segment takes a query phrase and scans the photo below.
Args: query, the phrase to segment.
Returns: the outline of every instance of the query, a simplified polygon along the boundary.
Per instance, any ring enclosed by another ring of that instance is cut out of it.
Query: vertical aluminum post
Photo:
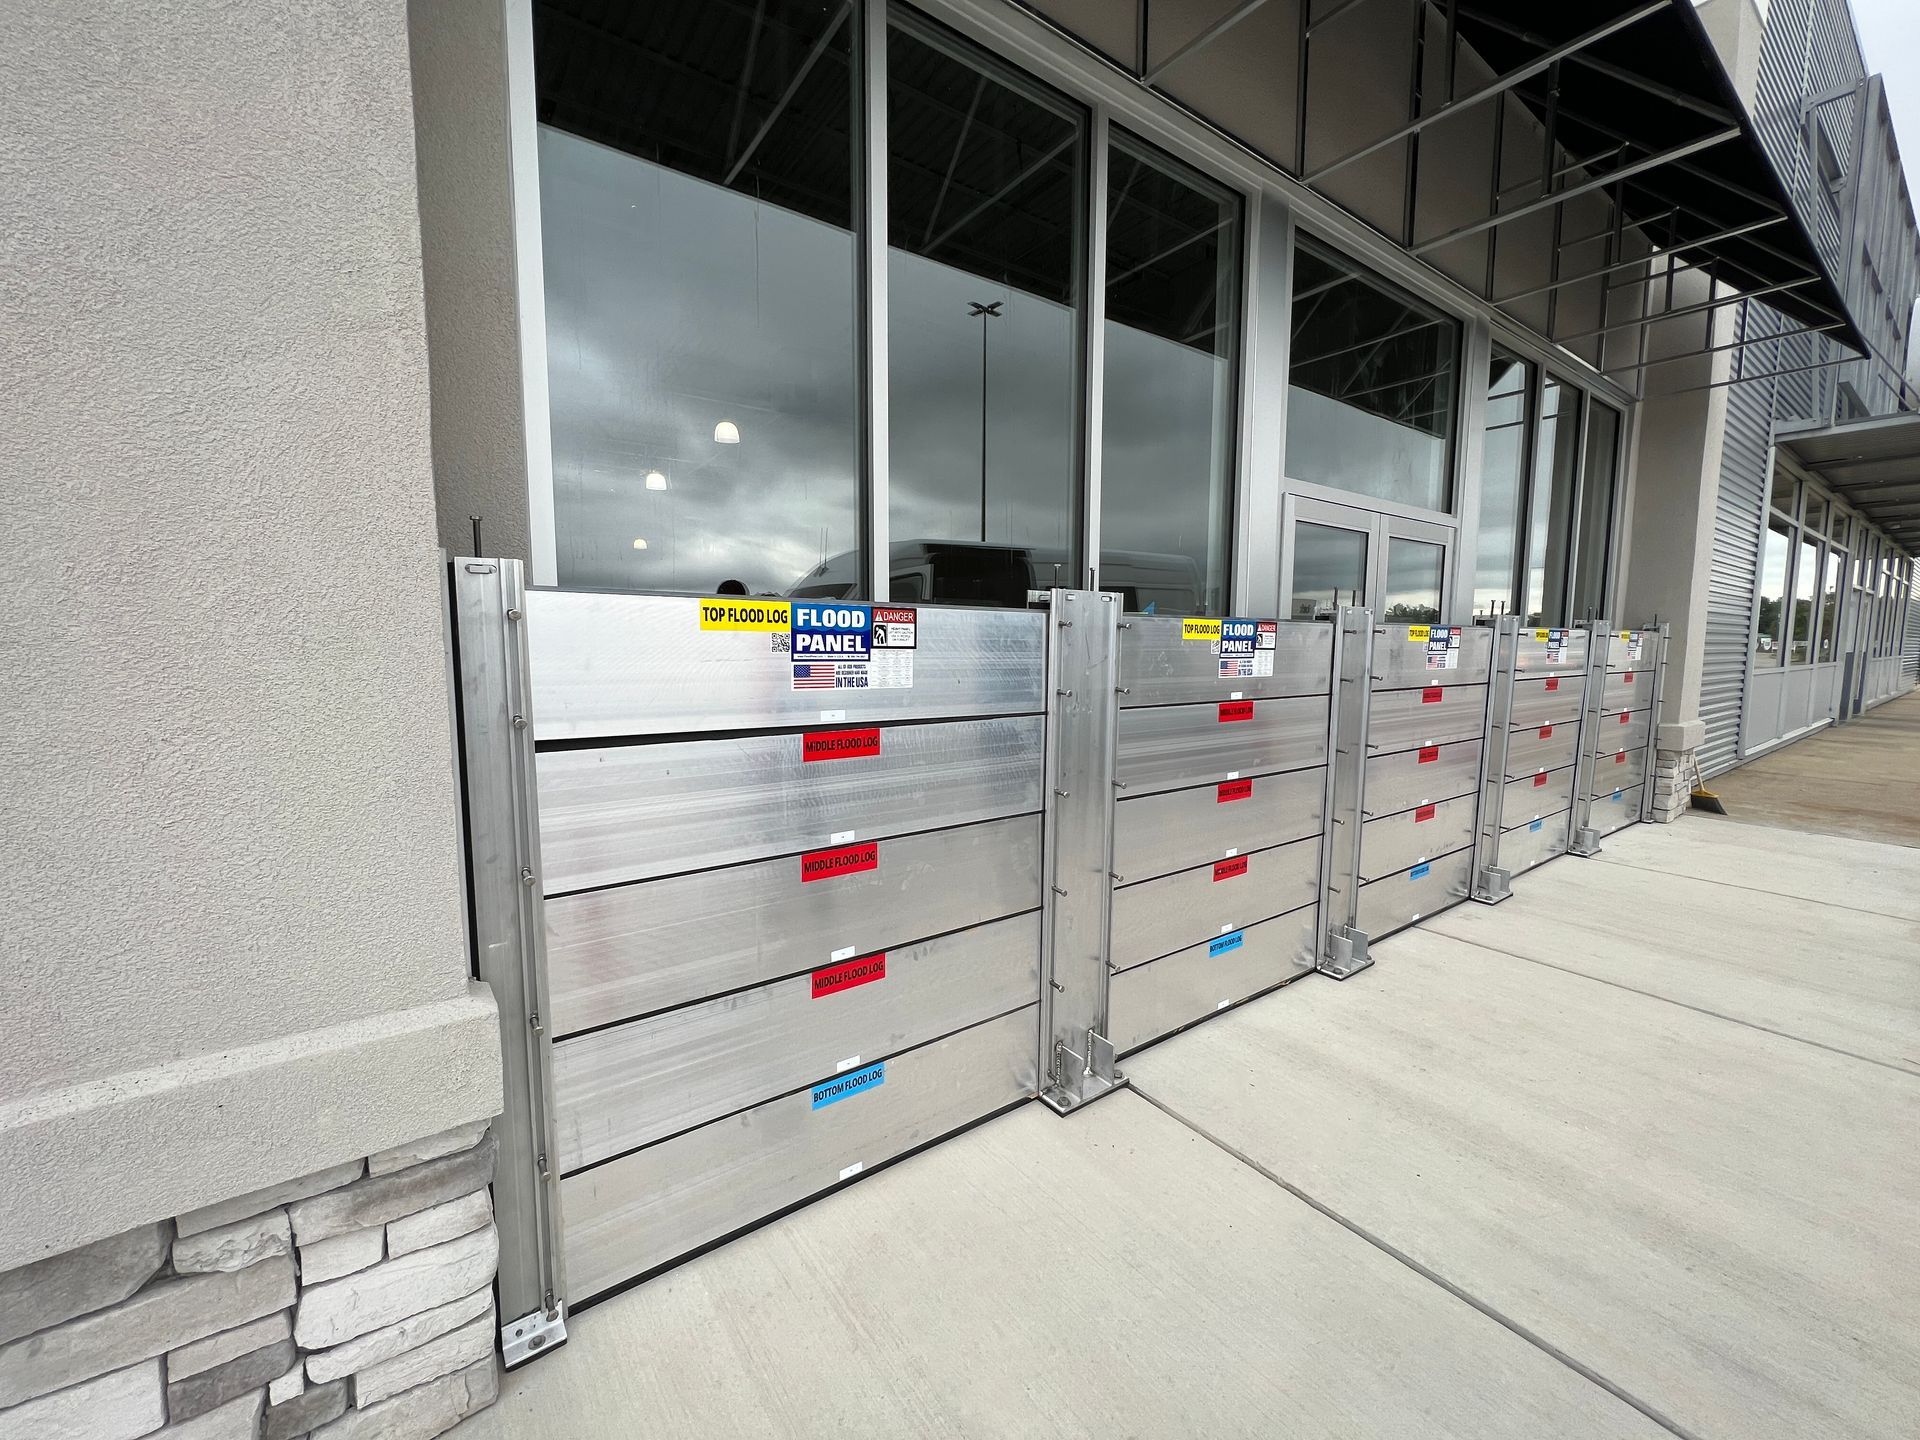
[[[1039,1034],[1043,1100],[1062,1115],[1122,1084],[1108,1030],[1118,668],[1118,603],[1115,594],[1055,589],[1050,607],[1045,784],[1043,928]]]
[[[506,1108],[494,1125],[499,1145],[493,1197],[500,1244],[498,1277],[503,1361],[510,1368],[565,1341],[566,1294],[552,1105],[552,1073],[540,851],[523,570],[519,561],[462,557],[452,563],[473,935],[478,971],[493,990],[500,1018]]]
[[[1590,857],[1600,852],[1600,835],[1591,823],[1592,793],[1595,778],[1596,756],[1613,634],[1609,620],[1598,619],[1588,626],[1589,643],[1583,693],[1575,774],[1575,787],[1570,815],[1569,854]]]
[[[1326,829],[1322,861],[1319,950],[1316,969],[1337,979],[1345,979],[1371,965],[1366,935],[1357,928],[1365,775],[1367,761],[1374,634],[1371,612],[1365,608],[1341,607],[1334,620],[1333,692],[1329,720],[1329,781]]]
[[[1649,720],[1639,817],[1643,823],[1652,821],[1658,766],[1658,736],[1671,626],[1666,622],[1657,622],[1657,627],[1647,633],[1657,634],[1658,652],[1653,670],[1653,682],[1648,711]]]
[[[1495,621],[1485,737],[1483,744],[1471,898],[1486,904],[1495,904],[1511,895],[1511,872],[1499,865],[1504,823],[1503,808],[1519,637],[1519,617],[1509,614]]]

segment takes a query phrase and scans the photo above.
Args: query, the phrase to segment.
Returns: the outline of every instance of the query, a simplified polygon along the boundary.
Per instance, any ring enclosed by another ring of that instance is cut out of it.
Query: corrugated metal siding
[[[1737,761],[1750,654],[1753,597],[1756,586],[1768,486],[1772,407],[1778,381],[1764,380],[1729,386],[1706,611],[1700,713],[1707,731],[1699,756],[1703,774],[1713,775],[1732,767]],[[1746,341],[1784,329],[1778,314],[1757,303],[1741,306],[1740,339]],[[1761,375],[1782,367],[1775,362],[1784,342],[1765,340],[1737,353],[1740,370]]]
[[[1910,592],[1906,609],[1906,629],[1902,667],[1904,675],[1911,681],[1920,681],[1920,587]]]

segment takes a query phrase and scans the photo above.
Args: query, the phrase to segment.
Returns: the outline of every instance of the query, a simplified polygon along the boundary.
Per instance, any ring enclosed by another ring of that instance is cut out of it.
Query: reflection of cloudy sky
[[[559,574],[563,585],[707,591],[730,577],[757,591],[784,591],[823,558],[855,548],[858,501],[854,364],[854,243],[849,233],[551,129],[541,130],[541,171]],[[968,315],[969,302],[1006,302],[988,326],[987,496],[989,540],[1059,548],[1070,540],[1075,410],[1074,314],[1065,307],[896,250],[890,268],[892,538],[980,539],[982,321]],[[1226,431],[1227,368],[1223,360],[1122,326],[1108,327],[1105,548],[1184,553],[1224,578],[1225,485],[1210,436]],[[740,445],[715,445],[712,427],[723,418],[739,425]],[[647,491],[643,477],[656,468],[669,478],[666,491]]]

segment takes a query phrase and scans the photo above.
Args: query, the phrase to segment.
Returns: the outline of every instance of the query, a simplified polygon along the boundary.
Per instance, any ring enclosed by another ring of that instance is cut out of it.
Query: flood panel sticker
[[[1439,756],[1439,746],[1427,746],[1419,749],[1417,755],[1417,763],[1422,765],[1436,762]]]
[[[698,600],[699,628],[704,631],[789,632],[791,606],[789,601],[733,597],[712,597]]]
[[[1627,645],[1629,662],[1637,662],[1642,659],[1644,639],[1644,632],[1638,631],[1622,632],[1621,638]]]
[[[1428,628],[1426,666],[1428,670],[1450,670],[1458,668],[1461,644],[1462,628],[1457,626],[1433,626]]]
[[[1216,788],[1216,803],[1227,803],[1244,800],[1252,796],[1254,782],[1250,779],[1220,782]]]
[[[1268,677],[1273,674],[1277,623],[1246,617],[1230,617],[1220,622],[1218,658],[1220,678],[1243,678]]]
[[[883,1085],[885,1076],[885,1062],[878,1062],[870,1066],[841,1076],[813,1087],[811,1093],[811,1109],[817,1110]]]
[[[873,870],[878,866],[878,845],[876,840],[862,843],[804,853],[800,856],[800,879],[803,884],[839,876]]]
[[[803,734],[802,759],[808,763],[834,760],[878,757],[882,749],[881,732],[877,727],[845,730],[807,732]]]
[[[904,624],[906,636],[911,637],[916,627],[913,621],[876,621],[876,611],[891,614],[917,613],[901,607],[876,607],[868,604],[791,601],[786,649],[795,691],[885,688],[912,688],[913,652],[912,643],[895,644],[895,629]],[[876,651],[876,625],[883,643]]]
[[[885,979],[887,955],[883,952],[813,971],[811,975],[811,998],[816,999],[838,994],[853,988]]]
[[[1236,930],[1231,933],[1210,941],[1208,945],[1208,954],[1211,959],[1241,948],[1244,942],[1244,930]]]
[[[1546,662],[1551,663],[1560,663],[1565,660],[1570,632],[1565,629],[1535,630],[1535,639],[1546,644]]]
[[[1249,866],[1249,856],[1238,856],[1213,863],[1212,879],[1215,883],[1247,874]]]
[[[1436,804],[1426,804],[1416,808],[1414,815],[1414,823],[1421,823],[1432,820],[1436,816],[1437,808]]]
[[[1250,721],[1254,718],[1255,710],[1254,701],[1230,701],[1218,703],[1218,722],[1224,724]]]
[[[1417,881],[1424,878],[1430,873],[1431,867],[1430,862],[1424,862],[1413,867],[1408,872],[1409,881]]]

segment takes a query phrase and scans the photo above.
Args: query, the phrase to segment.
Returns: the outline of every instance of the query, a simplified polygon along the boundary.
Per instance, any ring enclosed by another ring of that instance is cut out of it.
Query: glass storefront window
[[[1579,446],[1581,391],[1549,377],[1543,386],[1528,513],[1529,525],[1525,607],[1528,625],[1558,625],[1567,621],[1567,564]]]
[[[1755,643],[1755,665],[1777,665],[1783,663],[1783,615],[1787,582],[1787,571],[1792,542],[1787,527],[1776,521],[1770,525],[1766,536],[1760,574],[1760,593]]]
[[[1576,620],[1598,615],[1605,610],[1605,585],[1610,548],[1610,529],[1614,503],[1622,416],[1611,407],[1596,400],[1589,405],[1585,458],[1580,485],[1579,519],[1574,562],[1572,594],[1568,618]]]
[[[1383,618],[1390,623],[1426,623],[1440,620],[1445,550],[1438,544],[1393,536],[1388,542]]]
[[[939,28],[898,11],[889,32],[888,82],[890,525],[894,574],[922,599],[1024,605],[1027,591],[1080,580],[1074,530],[1079,418],[1086,118],[1079,108]]]
[[[1816,655],[1820,662],[1832,661],[1838,641],[1838,632],[1845,572],[1845,560],[1840,552],[1830,549],[1826,553],[1824,578],[1820,598],[1820,609]]]
[[[1486,428],[1482,466],[1479,524],[1475,555],[1474,613],[1503,615],[1514,610],[1522,495],[1527,470],[1528,414],[1533,368],[1518,358],[1494,347],[1487,382]]]
[[[852,25],[848,7],[772,0],[755,7],[676,0],[613,9],[583,0],[537,0],[533,7],[557,572],[561,584],[607,588],[783,593],[827,557],[857,550],[860,495],[856,374]]]
[[[1366,585],[1368,558],[1368,536],[1364,531],[1300,521],[1294,525],[1294,563],[1290,615],[1295,620],[1312,620],[1318,612],[1343,604],[1362,604]]]
[[[1773,476],[1770,497],[1770,506],[1790,519],[1796,518],[1796,483],[1791,475],[1776,466]]]
[[[1799,545],[1795,576],[1794,600],[1788,661],[1791,665],[1807,663],[1813,630],[1815,595],[1819,577],[1819,547],[1812,542],[1804,540]]]
[[[1446,510],[1460,332],[1458,323],[1304,239],[1295,248],[1285,470],[1287,477],[1429,510]]]
[[[1225,614],[1228,590],[1228,538],[1231,519],[1235,407],[1234,394],[1240,197],[1116,129],[1110,147],[1101,469],[1100,586],[1123,595],[1126,608],[1160,613]]]

